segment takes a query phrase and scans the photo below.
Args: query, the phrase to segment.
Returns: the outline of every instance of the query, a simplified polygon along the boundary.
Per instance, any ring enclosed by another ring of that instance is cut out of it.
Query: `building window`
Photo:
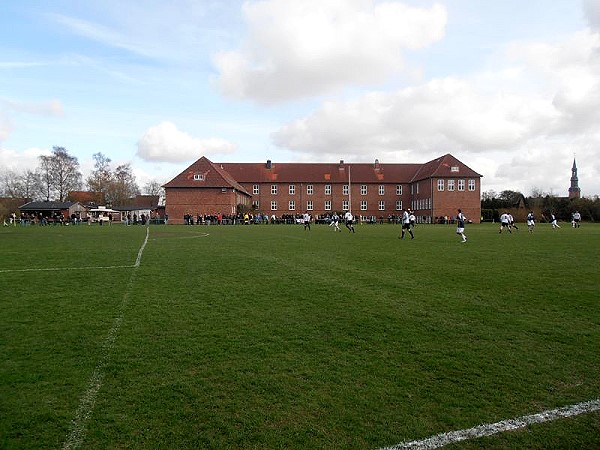
[[[252,202],[252,208],[255,209],[259,209],[259,207],[260,205],[258,200],[256,200]]]
[[[402,202],[401,200],[397,200],[396,203],[396,209],[397,211],[401,211],[402,209]]]
[[[468,182],[468,190],[471,191],[475,191],[476,187],[476,181],[473,179],[469,179]]]
[[[290,200],[288,204],[288,208],[290,211],[294,211],[296,209],[295,206],[295,202],[294,200]]]
[[[271,195],[277,195],[277,186],[276,184],[272,184],[271,187]]]
[[[442,179],[438,179],[438,191],[444,191],[445,185],[444,180]]]
[[[365,195],[367,195],[367,185],[361,185],[360,190],[360,194],[364,196]]]
[[[396,185],[396,195],[402,195],[402,185]]]
[[[348,200],[343,200],[342,203],[342,210],[344,211],[348,211],[349,209],[349,204]]]
[[[447,180],[447,190],[450,191],[454,191],[455,189],[455,180],[451,179],[449,180]]]
[[[205,179],[205,178],[204,174],[194,174],[193,178],[195,182],[196,181],[204,181]]]
[[[367,205],[367,201],[365,200],[361,200],[360,205],[361,212],[362,211],[366,211],[368,209]]]
[[[451,168],[451,172],[459,172],[459,167],[457,166],[452,166]]]
[[[465,189],[465,180],[463,179],[459,179],[458,182],[458,191],[464,191]]]
[[[313,195],[314,190],[313,185],[307,185],[307,195]]]
[[[385,209],[385,201],[381,200],[378,203],[378,207],[379,211],[384,211]]]
[[[313,202],[314,201],[310,200],[308,201],[307,202],[307,211],[312,211],[313,209]]]
[[[379,194],[380,196],[385,195],[385,185],[379,185],[379,190],[378,188]]]
[[[328,185],[325,185],[325,195],[331,195],[332,191],[331,189],[331,185],[330,184],[326,184]]]
[[[260,185],[256,184],[254,185],[253,186],[253,195],[259,195],[260,191]]]
[[[327,211],[331,211],[331,209],[332,205],[331,200],[326,200],[324,205],[324,209]]]
[[[271,210],[273,211],[277,211],[277,201],[271,201]]]
[[[289,189],[289,195],[295,195],[295,185],[291,184],[293,185],[289,185],[288,191]]]
[[[345,195],[349,195],[349,186],[347,185],[343,185],[343,190],[342,194]]]

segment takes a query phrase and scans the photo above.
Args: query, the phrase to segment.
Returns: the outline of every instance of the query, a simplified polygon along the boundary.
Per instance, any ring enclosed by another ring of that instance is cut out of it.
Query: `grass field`
[[[106,448],[249,449],[376,449],[567,406],[600,398],[600,224],[554,230],[543,223],[531,235],[524,229],[499,236],[496,226],[485,224],[467,226],[468,243],[462,245],[452,226],[417,225],[414,240],[399,240],[399,225],[359,225],[355,234],[317,225],[309,232],[292,225],[232,226],[142,226],[9,227],[0,229],[0,449]],[[447,446],[452,449],[600,448],[600,411],[592,412]]]

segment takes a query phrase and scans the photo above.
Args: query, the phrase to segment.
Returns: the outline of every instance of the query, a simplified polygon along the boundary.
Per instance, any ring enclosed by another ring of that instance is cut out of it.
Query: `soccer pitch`
[[[511,234],[500,233],[494,224],[469,225],[466,230],[469,242],[462,244],[452,225],[416,225],[414,240],[399,240],[399,225],[357,225],[355,234],[316,224],[307,232],[301,225],[199,226],[170,225],[128,226],[5,227],[0,232],[0,312],[0,448],[38,448],[377,449],[415,443],[412,448],[430,448],[423,440],[488,424],[495,424],[582,404],[568,417],[528,422],[517,429],[447,444],[447,448],[591,448],[600,446],[600,290],[598,264],[600,225],[586,224],[576,230],[564,223],[558,231],[542,223],[530,234],[523,225]]]

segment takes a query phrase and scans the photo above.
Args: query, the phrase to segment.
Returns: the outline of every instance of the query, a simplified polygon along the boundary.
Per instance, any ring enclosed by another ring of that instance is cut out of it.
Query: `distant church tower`
[[[569,194],[569,198],[580,198],[581,194],[578,184],[577,168],[575,159],[574,158],[572,169],[572,175],[570,181],[571,184],[569,190],[568,189]]]

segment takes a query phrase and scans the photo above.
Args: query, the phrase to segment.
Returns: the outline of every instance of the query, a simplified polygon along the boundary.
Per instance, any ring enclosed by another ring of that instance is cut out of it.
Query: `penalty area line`
[[[584,402],[539,413],[502,421],[490,424],[485,424],[468,429],[444,433],[439,434],[426,439],[402,443],[394,446],[382,448],[378,450],[395,450],[412,449],[427,450],[439,448],[446,445],[472,439],[498,434],[503,432],[521,429],[533,424],[547,422],[562,418],[565,418],[600,410],[600,399],[595,399],[590,401]]]

